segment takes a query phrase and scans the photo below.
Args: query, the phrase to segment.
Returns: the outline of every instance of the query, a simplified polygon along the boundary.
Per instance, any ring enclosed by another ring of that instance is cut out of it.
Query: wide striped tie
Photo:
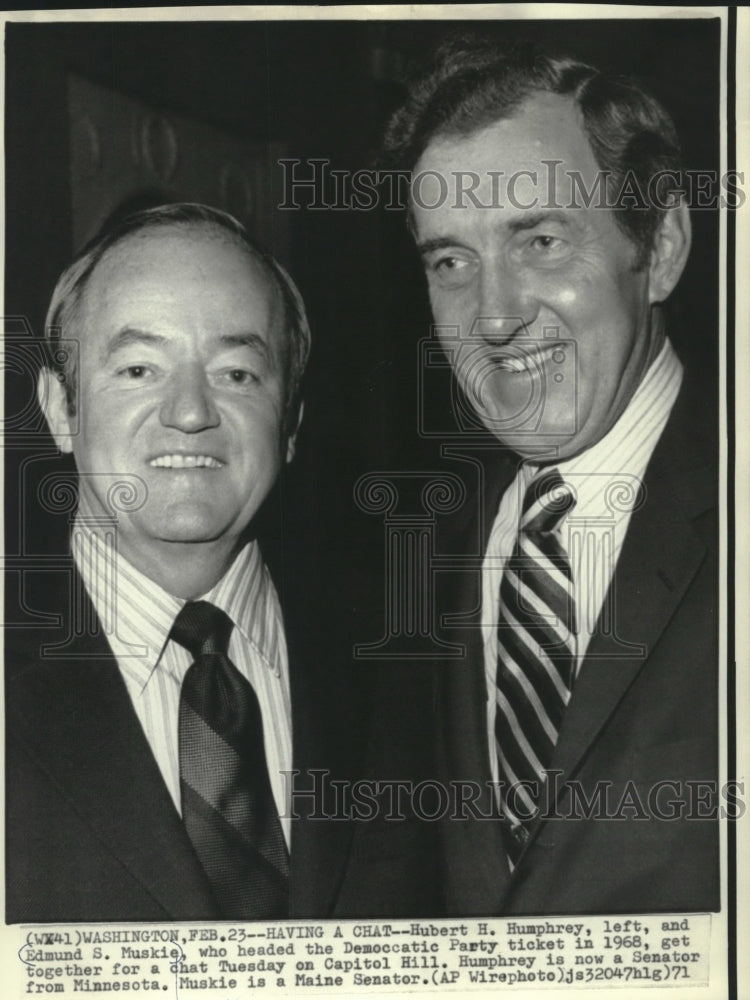
[[[570,563],[558,533],[561,522],[576,503],[572,492],[555,468],[544,472],[530,483],[524,498],[516,544],[504,572],[500,587],[496,689],[497,706],[495,732],[500,768],[504,840],[512,866],[516,863],[528,838],[528,825],[539,811],[546,774],[574,680],[576,645],[576,620]]]
[[[186,829],[215,894],[222,916],[233,919],[281,918],[288,915],[288,853],[270,785],[264,751],[262,717],[255,691],[226,655],[233,624],[224,611],[205,601],[186,603],[176,619],[169,637],[187,649],[194,658],[182,684],[179,714],[179,754],[182,812]]]

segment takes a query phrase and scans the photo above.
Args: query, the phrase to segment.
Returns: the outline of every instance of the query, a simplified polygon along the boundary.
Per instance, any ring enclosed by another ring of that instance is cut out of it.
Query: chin
[[[158,516],[143,521],[140,529],[143,533],[157,541],[172,543],[201,543],[214,541],[226,535],[232,522],[226,515],[222,517],[219,512],[205,509],[196,509],[194,505],[187,510],[170,510]]]
[[[494,434],[503,445],[522,457],[531,459],[560,460],[573,455],[575,446],[572,438],[549,431],[530,432],[524,433]]]
[[[571,456],[575,451],[581,437],[579,424],[575,412],[568,409],[551,412],[548,408],[546,412],[533,414],[528,421],[512,420],[512,413],[504,413],[498,410],[483,417],[482,421],[489,432],[505,446],[522,456],[532,458],[543,453],[554,459],[560,459]]]
[[[507,440],[502,442],[511,450],[523,458],[527,458],[534,462],[559,461],[569,456],[568,446],[557,438],[546,438],[529,435],[521,439]]]

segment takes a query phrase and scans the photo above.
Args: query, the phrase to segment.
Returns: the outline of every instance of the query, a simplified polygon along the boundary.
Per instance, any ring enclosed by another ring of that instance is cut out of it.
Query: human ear
[[[68,404],[64,382],[61,382],[56,373],[45,367],[40,370],[37,383],[37,398],[57,447],[64,453],[71,453],[73,449],[73,443],[71,423],[68,411]]]
[[[290,463],[294,458],[296,447],[296,439],[302,420],[304,412],[304,403],[300,403],[295,428],[289,435],[287,440],[286,463]]]
[[[691,227],[689,211],[682,199],[676,204],[665,210],[651,256],[649,268],[649,300],[651,304],[662,302],[669,296],[679,280],[689,254],[691,243]]]

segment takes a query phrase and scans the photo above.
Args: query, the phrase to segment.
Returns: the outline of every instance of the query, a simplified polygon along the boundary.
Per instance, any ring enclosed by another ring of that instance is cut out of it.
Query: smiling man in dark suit
[[[439,668],[441,779],[464,792],[467,803],[443,824],[446,911],[465,914],[599,912],[710,909],[719,907],[717,795],[717,446],[715,394],[684,369],[669,340],[662,307],[680,278],[690,247],[690,219],[681,187],[680,153],[672,121],[659,103],[634,84],[568,58],[552,58],[523,47],[504,53],[490,42],[473,40],[447,43],[391,121],[386,145],[394,166],[412,171],[410,227],[423,260],[436,331],[469,406],[491,438],[472,453],[479,486],[438,543],[440,556],[480,554],[473,570],[457,574],[437,605],[446,641],[463,644],[464,656]]]
[[[25,592],[26,607],[51,613],[38,625],[12,629],[6,647],[7,831],[7,919],[11,921],[249,919],[326,914],[332,910],[346,853],[344,824],[304,823],[306,799],[293,800],[289,772],[332,763],[316,742],[336,687],[289,658],[279,600],[255,536],[256,516],[293,452],[301,413],[300,385],[311,342],[303,303],[289,275],[269,256],[257,249],[234,218],[204,206],[181,204],[139,212],[111,228],[83,250],[58,281],[48,314],[49,364],[39,378],[39,400],[58,448],[75,459],[79,501],[71,536],[73,564],[61,579],[46,573],[38,593]]]

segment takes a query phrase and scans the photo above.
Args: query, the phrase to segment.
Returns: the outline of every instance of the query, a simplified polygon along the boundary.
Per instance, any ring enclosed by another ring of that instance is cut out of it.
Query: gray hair
[[[416,80],[401,107],[392,116],[384,139],[385,160],[391,167],[412,170],[429,143],[437,137],[466,137],[499,120],[513,116],[527,98],[543,92],[571,96],[579,109],[594,156],[608,181],[617,224],[637,250],[637,267],[646,266],[667,206],[682,190],[682,169],[680,149],[674,124],[663,106],[631,79],[611,75],[574,59],[549,55],[527,43],[501,49],[493,39],[475,34],[451,37],[437,49],[427,70]],[[624,180],[630,176],[637,182],[639,192],[647,191],[652,178],[660,179],[659,201],[633,205]]]

